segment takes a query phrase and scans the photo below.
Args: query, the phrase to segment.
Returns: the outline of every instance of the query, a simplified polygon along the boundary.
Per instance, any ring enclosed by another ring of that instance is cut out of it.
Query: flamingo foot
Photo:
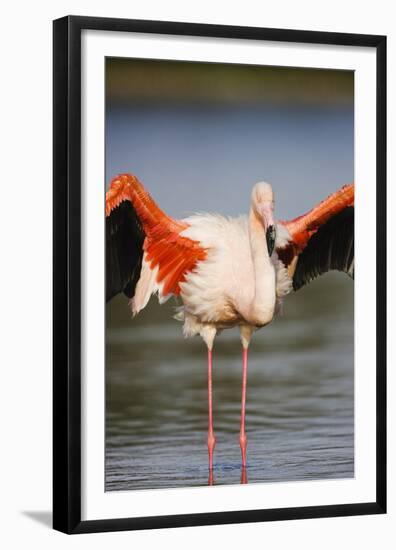
[[[240,484],[246,484],[248,483],[247,472],[246,468],[244,467],[242,467],[241,472],[241,477]]]
[[[216,440],[213,430],[208,432],[208,437],[207,441],[209,458],[209,470],[213,470],[213,457]]]
[[[246,467],[247,446],[247,438],[246,434],[241,432],[240,435],[239,440],[241,449],[242,461],[242,468],[245,469]]]

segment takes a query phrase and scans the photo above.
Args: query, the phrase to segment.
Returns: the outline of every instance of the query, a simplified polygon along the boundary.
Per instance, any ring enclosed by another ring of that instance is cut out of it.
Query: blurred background
[[[252,185],[261,179],[271,182],[275,192],[275,215],[282,220],[300,215],[340,186],[354,180],[353,72],[344,71],[106,58],[106,186],[117,173],[131,172],[138,176],[162,208],[178,219],[196,211],[216,211],[230,216],[248,212]],[[284,312],[269,326],[255,334],[250,350],[247,407],[248,457],[247,482],[345,478],[354,476],[353,315],[353,284],[344,274],[330,273],[285,299]],[[200,339],[183,340],[180,323],[172,319],[175,300],[160,307],[155,299],[132,321],[126,298],[118,295],[106,307],[106,490],[120,490],[203,485],[208,482],[206,437],[207,412],[206,347]],[[241,352],[237,328],[223,332],[216,340],[214,355],[214,419],[217,438],[214,477],[215,485],[241,482],[239,436]]]

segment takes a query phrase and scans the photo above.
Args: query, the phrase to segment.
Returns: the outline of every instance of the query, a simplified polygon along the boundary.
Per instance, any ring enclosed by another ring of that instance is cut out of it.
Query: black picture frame
[[[184,23],[72,16],[53,21],[53,88],[54,108],[53,131],[53,330],[53,527],[67,534],[127,530],[314,518],[386,513],[386,36],[369,35]],[[105,31],[142,32],[147,33],[317,44],[372,47],[376,49],[377,75],[377,135],[376,139],[377,255],[376,261],[377,287],[377,317],[376,412],[377,416],[376,441],[376,501],[349,504],[272,509],[82,521],[81,514],[81,134],[81,32],[87,29]]]

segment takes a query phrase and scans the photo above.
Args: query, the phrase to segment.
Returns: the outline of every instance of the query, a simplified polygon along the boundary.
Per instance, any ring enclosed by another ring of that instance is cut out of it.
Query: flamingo
[[[207,346],[208,388],[208,429],[207,442],[210,473],[213,468],[213,458],[216,441],[213,422],[212,353],[216,334],[226,328],[239,327],[242,350],[242,389],[239,440],[243,470],[247,463],[247,438],[245,425],[248,358],[249,343],[254,332],[270,323],[279,311],[284,297],[292,291],[299,289],[318,276],[331,270],[343,271],[353,278],[354,274],[354,184],[343,186],[305,214],[289,221],[274,221],[274,194],[270,183],[260,182],[253,186],[249,215],[233,218],[218,214],[195,214],[181,220],[173,219],[162,211],[136,176],[122,173],[113,179],[106,195],[106,301],[122,291],[129,299],[132,314],[136,315],[146,306],[152,294],[157,294],[160,304],[173,295],[180,297],[182,304],[177,310],[175,318],[183,322],[184,337],[200,335]]]

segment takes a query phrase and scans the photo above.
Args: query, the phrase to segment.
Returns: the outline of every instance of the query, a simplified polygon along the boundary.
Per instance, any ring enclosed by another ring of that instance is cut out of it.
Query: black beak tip
[[[271,256],[274,250],[275,244],[276,232],[274,224],[267,227],[266,235],[266,239],[268,252],[269,256]]]

